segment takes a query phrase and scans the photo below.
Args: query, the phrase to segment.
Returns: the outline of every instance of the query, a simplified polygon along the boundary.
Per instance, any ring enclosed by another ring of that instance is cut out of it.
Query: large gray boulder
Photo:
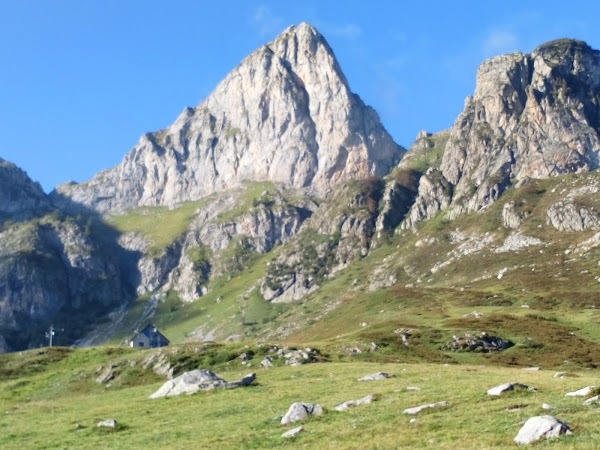
[[[538,416],[528,419],[514,439],[515,443],[524,445],[529,444],[544,438],[548,439],[557,437],[563,434],[571,434],[572,431],[568,425],[560,420],[552,416],[547,415],[543,416]]]
[[[317,404],[299,402],[295,402],[290,406],[288,410],[284,416],[281,420],[281,425],[286,425],[290,423],[303,420],[312,415],[323,415],[323,409],[321,405]]]
[[[204,369],[200,369],[187,372],[165,383],[154,393],[149,397],[152,399],[175,396],[183,394],[192,394],[201,390],[224,389],[228,389],[250,385],[257,377],[254,373],[248,375],[238,381],[232,382],[228,382],[219,377],[211,371]]]

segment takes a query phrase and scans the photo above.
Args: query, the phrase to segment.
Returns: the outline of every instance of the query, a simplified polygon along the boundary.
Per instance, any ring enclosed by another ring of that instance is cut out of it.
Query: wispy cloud
[[[362,28],[356,24],[352,23],[345,23],[347,24],[336,25],[332,25],[331,30],[330,29],[331,34],[342,38],[351,39],[355,39],[361,36],[363,32]]]
[[[519,39],[515,32],[507,30],[497,30],[499,29],[489,31],[482,44],[482,51],[485,57],[489,57],[518,50],[519,46]]]
[[[250,19],[251,22],[255,27],[261,36],[272,36],[282,31],[284,27],[284,18],[273,13],[270,8],[264,5],[262,5],[255,8],[252,12]]]

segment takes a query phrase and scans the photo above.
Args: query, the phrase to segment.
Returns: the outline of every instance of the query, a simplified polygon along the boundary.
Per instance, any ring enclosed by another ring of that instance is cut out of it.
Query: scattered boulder
[[[472,312],[464,315],[461,317],[468,318],[473,318],[478,319],[484,316],[484,314],[480,312],[476,311],[474,311]]]
[[[405,409],[403,412],[405,414],[415,415],[426,409],[436,408],[448,406],[450,404],[446,401],[442,401],[440,402],[439,402],[428,404],[418,406]]]
[[[261,367],[266,368],[272,367],[273,365],[273,358],[270,356],[266,356],[261,362]]]
[[[372,374],[366,375],[360,378],[358,378],[358,381],[371,381],[380,380],[393,377],[395,375],[383,372],[378,372]]]
[[[478,337],[467,333],[463,336],[453,336],[453,340],[442,347],[443,350],[472,352],[476,352],[487,353],[491,351],[501,351],[514,346],[514,342],[495,336],[491,336],[484,332],[482,332]]]
[[[572,431],[568,425],[560,420],[552,416],[546,415],[544,416],[536,416],[528,419],[520,430],[518,434],[514,439],[514,443],[526,445],[544,438],[548,439],[557,437],[563,434],[571,434]]]
[[[303,420],[312,415],[323,415],[323,409],[321,405],[317,404],[299,402],[295,402],[290,406],[288,410],[284,416],[281,420],[282,425],[298,421]]]
[[[288,430],[281,435],[282,438],[291,438],[295,437],[301,433],[304,430],[302,426]]]
[[[400,335],[401,338],[404,345],[407,346],[409,345],[409,339],[412,335],[412,330],[404,328],[399,328],[394,331],[394,333]]]
[[[313,362],[317,360],[318,353],[315,349],[307,348],[303,350],[290,349],[289,351],[283,353],[283,357],[286,359],[285,364],[292,366],[297,366]]]
[[[505,383],[507,384],[502,384],[494,387],[488,390],[487,394],[491,396],[499,396],[506,392],[517,390],[537,391],[536,389],[520,383]]]
[[[593,391],[595,387],[596,386],[588,386],[586,387],[576,391],[566,393],[565,396],[575,397],[576,396],[580,396],[584,397],[590,395]]]
[[[117,428],[118,426],[118,422],[114,419],[111,418],[98,422],[97,427],[103,428],[101,427],[112,428]]]
[[[593,404],[597,404],[600,403],[600,395],[596,395],[584,401],[583,404],[585,406],[589,406]]]
[[[421,389],[420,387],[414,386],[410,386],[406,387],[406,390],[409,391],[420,391]]]
[[[199,369],[184,373],[178,377],[168,381],[164,384],[154,393],[150,397],[151,399],[175,396],[183,394],[191,394],[203,390],[210,390],[219,388],[226,389],[247,386],[251,384],[256,378],[256,374],[250,374],[238,381],[232,382],[228,382],[222,379],[212,372],[205,369]]]
[[[543,403],[542,405],[542,409],[547,410],[553,409],[555,407],[552,405],[547,403]]]
[[[536,366],[534,367],[529,367],[523,368],[520,370],[527,371],[541,371],[541,368]]]
[[[372,403],[375,399],[375,395],[368,395],[356,400],[350,400],[342,403],[334,407],[333,409],[341,412],[357,406],[366,405]]]

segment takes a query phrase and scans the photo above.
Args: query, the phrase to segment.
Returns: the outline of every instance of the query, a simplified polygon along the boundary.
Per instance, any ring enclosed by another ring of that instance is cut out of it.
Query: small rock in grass
[[[595,386],[588,386],[586,387],[576,391],[566,393],[565,396],[575,397],[576,396],[587,396],[592,393],[593,389],[594,391]]]
[[[393,377],[393,374],[391,374],[383,372],[379,372],[371,374],[358,378],[358,381],[371,381],[380,380],[388,378]]]
[[[497,396],[501,395],[506,392],[520,389],[525,390],[531,391],[535,391],[536,389],[525,385],[520,383],[507,383],[492,388],[487,391],[487,394],[493,396]]]
[[[304,430],[302,426],[301,426],[294,428],[287,431],[280,436],[283,438],[291,438],[295,437],[299,434]]]
[[[373,402],[375,398],[374,395],[368,395],[356,400],[352,400],[344,402],[334,407],[333,409],[340,412],[345,411],[353,407],[369,404]]]
[[[539,367],[526,367],[528,368],[524,368],[521,370],[528,371],[539,371],[542,369]]]
[[[593,404],[597,404],[600,403],[600,395],[596,395],[584,401],[583,404],[584,406],[588,406]]]
[[[403,412],[405,414],[415,415],[426,409],[448,406],[450,404],[446,401],[442,401],[440,402],[432,403],[405,409]]]
[[[118,425],[117,421],[114,419],[111,418],[98,422],[97,427],[101,427],[116,428]]]
[[[288,410],[284,416],[281,420],[281,424],[284,425],[305,419],[311,415],[319,415],[323,414],[323,409],[321,405],[317,404],[306,403],[300,402],[295,402],[290,406]]]
[[[415,418],[411,418],[409,421],[409,423],[416,423],[417,421],[417,419]]]
[[[413,386],[409,386],[405,389],[408,391],[419,391],[422,389],[419,387]]]
[[[552,405],[547,403],[543,403],[542,405],[542,409],[547,410],[553,409],[555,407]]]
[[[518,434],[514,439],[514,442],[518,444],[529,444],[544,438],[548,439],[557,437],[563,434],[571,434],[572,432],[569,426],[560,420],[552,416],[547,415],[543,416],[538,416],[528,419],[520,430]]]

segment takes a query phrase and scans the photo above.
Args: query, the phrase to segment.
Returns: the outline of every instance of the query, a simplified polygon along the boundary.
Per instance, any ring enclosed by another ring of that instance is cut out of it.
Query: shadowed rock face
[[[543,44],[530,54],[515,53],[496,57],[484,62],[479,68],[475,95],[466,99],[464,110],[451,129],[440,170],[422,177],[419,195],[413,211],[409,215],[409,227],[437,212],[447,208],[451,217],[463,212],[476,211],[494,202],[511,183],[529,178],[544,178],[572,172],[584,172],[599,168],[600,141],[598,135],[600,124],[600,53],[580,41],[565,39]]]
[[[56,192],[101,212],[116,212],[143,205],[170,205],[203,197],[211,193],[237,186],[244,180],[269,180],[296,188],[309,188],[320,196],[342,181],[374,175],[384,176],[400,159],[405,151],[393,141],[381,124],[377,113],[351,91],[331,49],[323,37],[310,25],[304,23],[296,27],[290,27],[275,40],[252,53],[218,85],[214,92],[196,108],[187,108],[170,127],[160,131],[146,134],[117,167],[100,173],[86,183],[61,185]]]
[[[5,217],[10,216],[10,220],[20,220],[32,217],[49,208],[50,204],[40,185],[32,181],[24,171],[13,164],[0,158],[0,222]]]
[[[38,184],[32,181],[26,173],[12,164],[0,159],[0,352],[25,349],[47,344],[43,334],[52,323],[61,331],[56,334],[55,344],[66,345],[84,333],[88,325],[123,303],[129,298],[127,282],[122,275],[123,251],[116,245],[116,235],[92,215],[82,213],[78,217],[68,215],[56,209]]]

